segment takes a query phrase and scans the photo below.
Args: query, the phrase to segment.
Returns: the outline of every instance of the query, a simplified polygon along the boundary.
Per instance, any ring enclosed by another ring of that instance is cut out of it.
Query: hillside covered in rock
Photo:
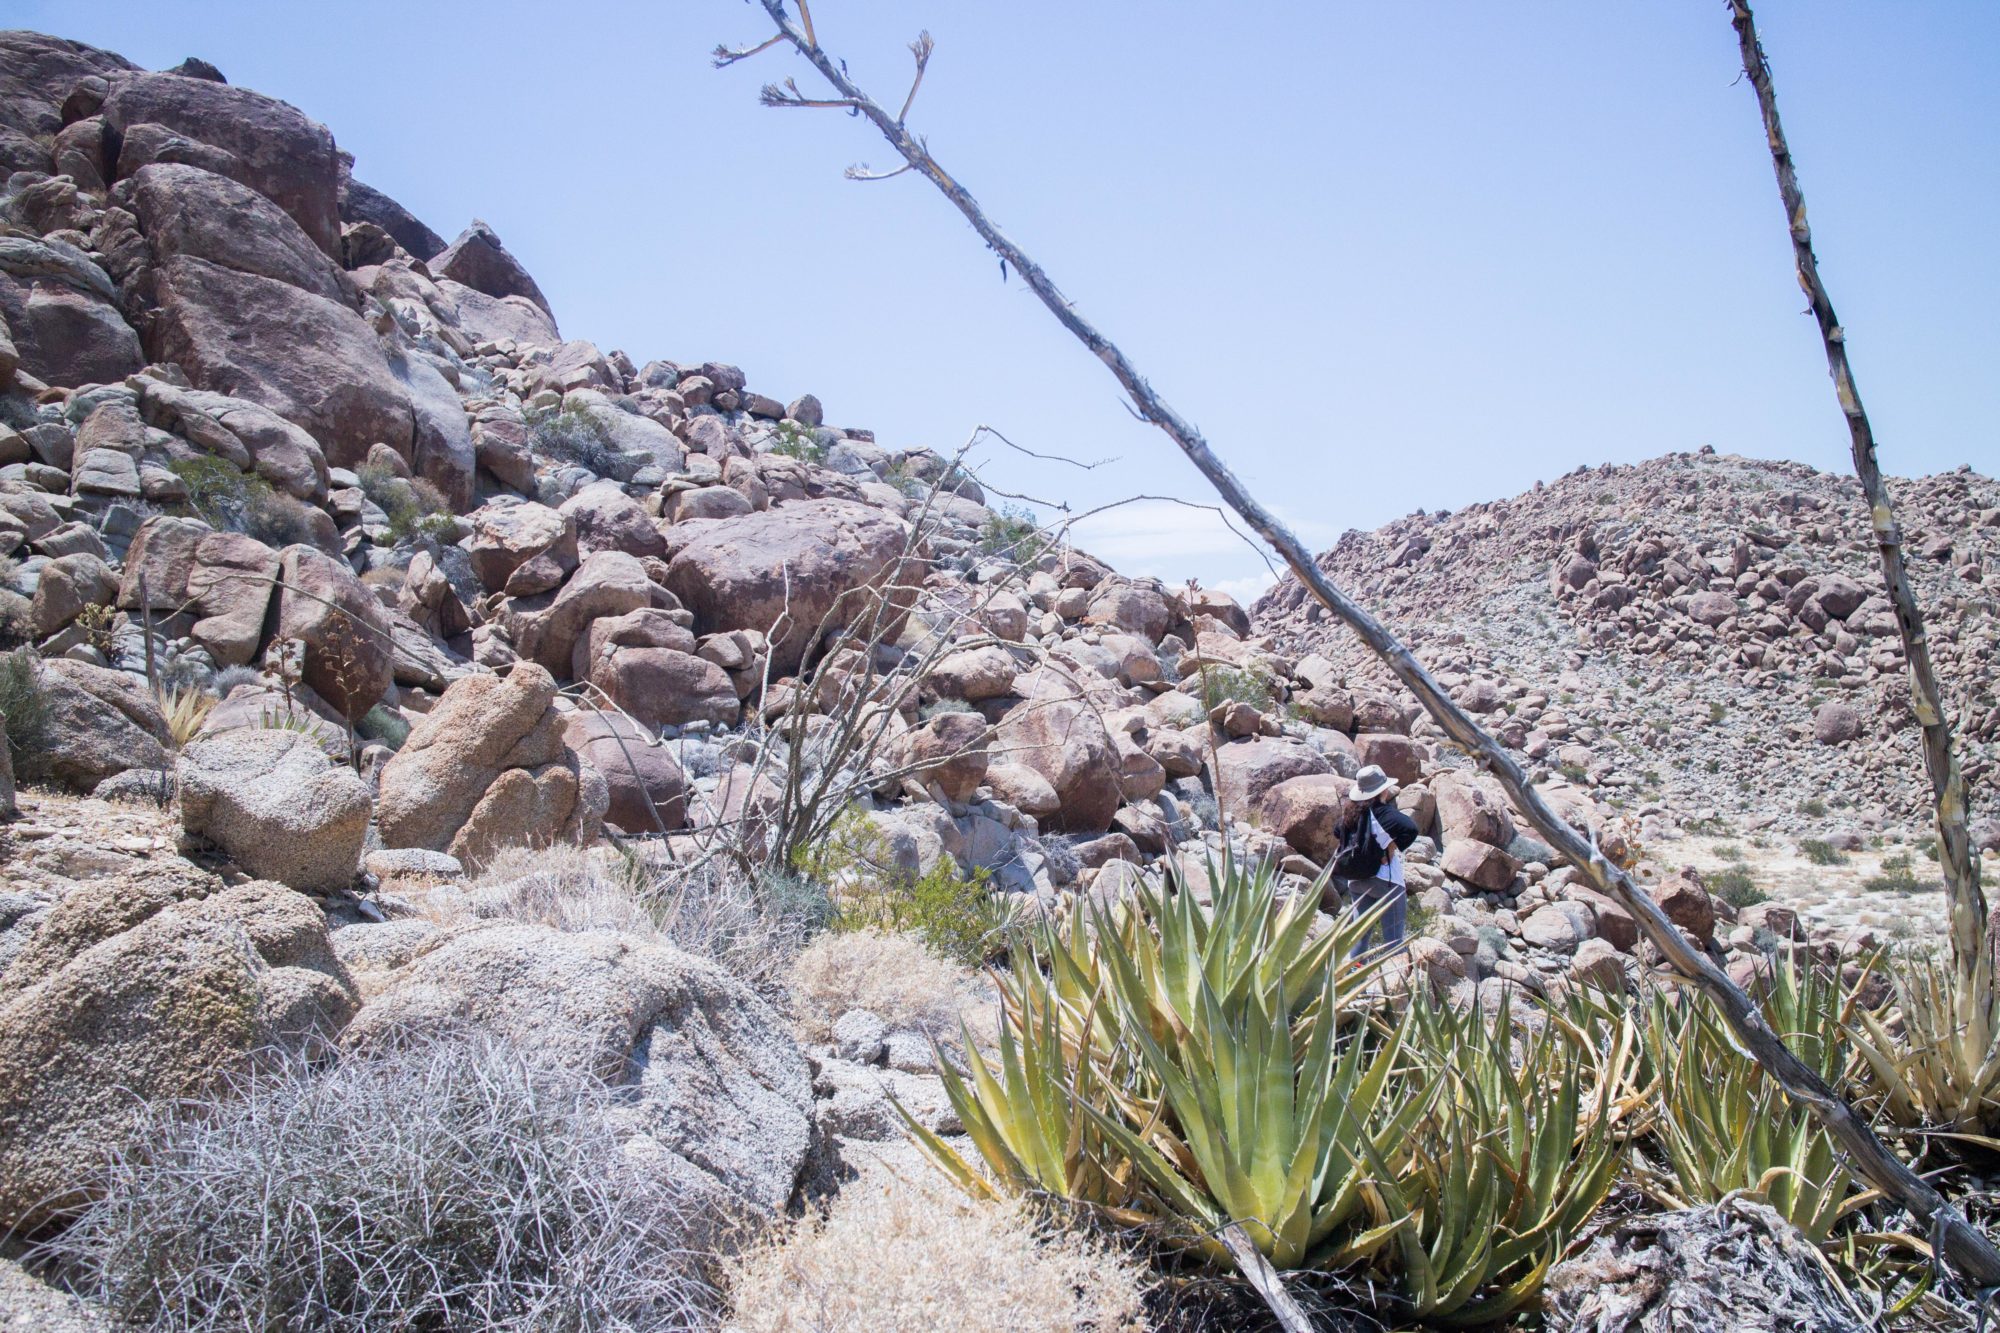
[[[993,1327],[1138,1328],[1164,1298],[1142,1262],[991,1200],[910,1201],[910,1138],[973,1150],[959,1076],[1004,1031],[985,963],[1124,938],[1153,965],[1168,890],[1187,931],[1239,932],[1222,1000],[1260,1004],[1257,1033],[1321,1023],[1328,1060],[1342,1004],[1512,1022],[1517,996],[1643,995],[1662,961],[1623,906],[1593,891],[1288,582],[1248,611],[1220,592],[1125,575],[993,502],[972,457],[874,437],[863,405],[759,380],[720,349],[610,349],[587,340],[483,221],[444,236],[375,188],[323,124],[195,59],[160,73],[56,36],[0,32],[0,1039],[0,1232],[33,1240],[32,1261],[129,1321],[230,1328],[338,1306],[351,1327],[432,1327],[450,1302],[468,1327],[718,1327],[786,1327],[801,1272],[869,1310],[877,1226],[956,1282],[991,1291]],[[1907,837],[1924,805],[1897,644],[1850,484],[1798,467],[1699,454],[1577,473],[1524,496],[1343,538],[1324,567],[1403,630],[1442,679],[1534,762],[1548,800],[1651,886],[1671,920],[1749,980],[1782,959],[1861,983],[1851,939],[1782,905],[1714,892],[1658,844],[1709,826]],[[1918,580],[1974,782],[1993,773],[2000,485],[1964,472],[1899,484]],[[1354,777],[1378,766],[1416,830],[1402,860],[1417,916],[1406,948],[1355,964],[1332,932],[1358,929],[1328,882]],[[1528,1296],[1562,1248],[1552,1241],[1454,1289]],[[1387,1112],[1374,1161],[1402,1151],[1434,1088]],[[1427,1019],[1404,1030],[1474,1061],[1469,1032]],[[0,1290],[55,1307],[0,1249]],[[794,1248],[746,1276],[767,1234]],[[378,1264],[410,1289],[363,1290]]]
[[[1370,533],[1350,532],[1318,559],[1323,570],[1391,623],[1437,676],[1517,750],[1546,770],[1584,781],[1661,829],[1714,826],[1870,834],[1927,825],[1929,798],[1900,644],[1857,482],[1796,463],[1753,460],[1701,451],[1624,466],[1584,468],[1517,496],[1445,513],[1416,513]],[[1978,790],[2000,756],[2000,482],[1963,468],[1949,474],[1891,481],[1907,554],[1968,781]],[[1346,677],[1398,699],[1400,687],[1288,577],[1256,604],[1258,623],[1286,652],[1324,654]]]

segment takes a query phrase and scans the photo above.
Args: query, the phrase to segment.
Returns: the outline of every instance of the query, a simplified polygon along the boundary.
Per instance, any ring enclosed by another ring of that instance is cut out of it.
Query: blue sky
[[[911,122],[951,171],[1314,545],[1403,514],[1505,496],[1576,467],[1702,446],[1845,468],[1845,436],[1792,272],[1768,161],[1720,0],[1237,4],[820,0],[819,36],[882,101],[899,100],[908,77],[907,40],[927,26],[939,45]],[[1096,505],[1140,492],[1207,500],[1201,480],[1161,435],[1131,419],[1113,383],[921,180],[847,183],[841,168],[890,156],[864,124],[835,113],[761,109],[758,84],[809,70],[778,50],[724,72],[708,67],[712,47],[762,38],[762,10],[738,0],[453,6],[349,0],[337,13],[273,4],[0,1],[0,19],[105,45],[155,69],[194,53],[329,124],[367,182],[396,196],[449,239],[474,214],[491,222],[548,293],[565,333],[646,357],[732,360],[775,397],[817,392],[834,422],[875,428],[883,442],[953,448],[982,422],[1041,452],[1112,461],[1088,474],[989,451],[987,475],[1008,488]],[[1991,244],[2000,180],[2000,7],[1987,0],[1765,0],[1758,11],[1831,288],[1891,472],[2000,467],[2000,260]],[[1260,563],[1203,514],[1151,502],[1095,520],[1086,543],[1131,570],[1247,588]]]

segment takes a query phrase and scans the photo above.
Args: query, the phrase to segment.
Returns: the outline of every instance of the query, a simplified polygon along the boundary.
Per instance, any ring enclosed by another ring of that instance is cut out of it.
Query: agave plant
[[[1859,1191],[1831,1136],[1739,1047],[1706,997],[1655,995],[1646,1029],[1646,1051],[1655,1089],[1657,1114],[1652,1131],[1673,1179],[1648,1180],[1647,1191],[1671,1207],[1715,1202],[1730,1194],[1746,1194],[1767,1203],[1816,1244],[1828,1244],[1840,1222],[1876,1197]],[[1838,1085],[1856,1073],[1857,1059],[1849,1034],[1856,1007],[1855,994],[1819,970],[1786,962],[1775,969],[1763,1003],[1766,1019],[1788,1044],[1829,1083]]]
[[[1509,1015],[1460,1017],[1421,1004],[1394,1020],[1353,1003],[1380,963],[1347,958],[1374,919],[1315,925],[1316,890],[1281,900],[1273,877],[1226,862],[1210,869],[1214,905],[1202,908],[1191,885],[1143,890],[1113,911],[1073,906],[1064,930],[1045,933],[1037,961],[1021,950],[1002,984],[1006,1018],[993,1056],[969,1047],[963,1076],[946,1067],[946,1090],[992,1178],[911,1122],[912,1133],[961,1185],[974,1192],[1042,1190],[1148,1227],[1220,1267],[1231,1262],[1217,1235],[1234,1226],[1279,1269],[1379,1267],[1400,1282],[1419,1314],[1496,1317],[1532,1298],[1549,1264],[1609,1189],[1619,1158],[1608,1107],[1630,1077],[1608,1075],[1578,1026],[1550,1023],[1513,1063]]]
[[[1492,1019],[1436,1006],[1421,996],[1412,1009],[1417,1035],[1413,1045],[1427,1062],[1448,1070],[1447,1093],[1419,1125],[1403,1172],[1380,1183],[1386,1211],[1413,1219],[1398,1232],[1394,1256],[1404,1295],[1417,1316],[1451,1324],[1481,1324],[1504,1318],[1534,1299],[1550,1266],[1605,1199],[1621,1167],[1623,1139],[1616,1110],[1632,1079],[1637,1051],[1629,1018],[1609,1025],[1603,1045],[1583,1040],[1579,1028],[1552,1020],[1522,1039],[1518,1061],[1508,1049],[1513,1027],[1506,1002]]]
[[[155,699],[166,722],[173,749],[178,751],[194,739],[218,701],[215,696],[192,686],[183,686],[155,690]]]
[[[1895,991],[1903,1022],[1898,1030],[1874,1013],[1861,1014],[1857,1044],[1885,1118],[1899,1127],[1913,1129],[1947,1128],[1958,1136],[2000,1149],[1991,1136],[2000,1131],[2000,992],[1983,977],[1969,981],[1958,970],[1932,958],[1902,960],[1894,970]]]

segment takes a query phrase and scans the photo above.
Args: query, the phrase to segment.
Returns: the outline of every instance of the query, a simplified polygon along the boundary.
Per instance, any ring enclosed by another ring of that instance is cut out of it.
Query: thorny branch
[[[1844,1099],[1791,1051],[1765,1020],[1759,1006],[1700,949],[1678,931],[1651,897],[1551,808],[1512,756],[1465,712],[1392,631],[1330,581],[1297,536],[1245,488],[1196,428],[1164,401],[1119,347],[1087,320],[1034,260],[995,226],[976,201],[889,112],[873,101],[817,42],[802,2],[800,26],[787,17],[783,0],[758,0],[780,33],[840,96],[839,105],[867,118],[915,171],[933,182],[1007,267],[1014,269],[1061,324],[1104,364],[1130,396],[1140,416],[1164,431],[1253,530],[1275,550],[1309,591],[1379,656],[1454,743],[1485,765],[1540,836],[1632,914],[1647,937],[1682,975],[1711,997],[1735,1034],[1788,1094],[1809,1107],[1834,1137],[1860,1176],[1931,1228],[1943,1257],[1974,1287],[2000,1287],[2000,1253],[1955,1207],[1884,1145]]]

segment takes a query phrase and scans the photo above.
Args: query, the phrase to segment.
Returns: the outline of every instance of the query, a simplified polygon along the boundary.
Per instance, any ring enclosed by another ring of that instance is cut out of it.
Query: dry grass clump
[[[976,1035],[994,1026],[991,1002],[981,1000],[971,976],[911,936],[867,929],[819,935],[793,961],[788,977],[802,1036],[811,1041],[829,1040],[833,1022],[851,1009],[866,1009],[879,1015],[894,1029],[919,1030],[951,1045],[959,1041],[962,1014]]]
[[[234,1081],[219,1098],[150,1108],[143,1152],[114,1158],[93,1202],[43,1252],[78,1289],[134,1324],[173,1330],[305,1329],[348,1330],[473,1328],[565,1333],[569,1330],[680,1327],[703,1321],[715,1298],[701,1274],[709,1261],[690,1250],[682,1201],[664,1180],[629,1166],[610,1123],[616,1094],[502,1043],[434,1042],[320,1068],[294,1056]]]
[[[735,1308],[725,1327],[733,1333],[820,1333],[946,1329],[1016,1333],[1143,1330],[1145,1281],[1139,1268],[1080,1233],[1039,1227],[1026,1205],[1012,1201],[972,1202],[941,1185],[916,1184],[886,1172],[843,1190],[825,1219],[808,1219],[753,1246],[732,1264],[730,1282]]]
[[[786,972],[813,930],[827,921],[832,911],[823,893],[790,876],[772,873],[746,874],[732,863],[713,860],[694,867],[622,853],[593,853],[573,846],[506,848],[489,858],[481,875],[444,910],[431,913],[446,920],[468,916],[537,922],[574,932],[608,930],[662,940],[717,964],[760,991],[775,996]]]

